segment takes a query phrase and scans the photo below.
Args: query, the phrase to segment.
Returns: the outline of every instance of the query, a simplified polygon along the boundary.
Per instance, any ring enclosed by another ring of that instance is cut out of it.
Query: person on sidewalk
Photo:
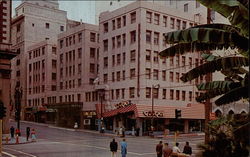
[[[26,127],[26,141],[28,141],[30,134],[30,127]]]
[[[33,142],[34,141],[36,140],[36,134],[35,136],[36,133],[34,127],[31,132],[31,136]]]
[[[12,125],[10,129],[11,136],[12,140],[14,137],[15,129]]]
[[[164,157],[170,157],[173,151],[168,145],[168,143],[164,143],[163,156]]]
[[[184,147],[183,153],[190,155],[192,154],[192,149],[190,145],[189,147],[189,142],[186,142],[186,145]]]
[[[163,145],[161,140],[159,143],[159,144],[156,145],[156,149],[157,157],[162,157]]]
[[[116,141],[115,140],[114,138],[110,143],[110,145],[111,157],[117,157],[117,153],[118,145]]]
[[[179,145],[178,141],[175,146],[173,148],[173,153],[181,153],[181,152],[178,146],[179,146]]]
[[[122,157],[126,157],[127,151],[127,144],[125,139],[122,139],[124,140],[120,143],[121,147],[121,153]]]

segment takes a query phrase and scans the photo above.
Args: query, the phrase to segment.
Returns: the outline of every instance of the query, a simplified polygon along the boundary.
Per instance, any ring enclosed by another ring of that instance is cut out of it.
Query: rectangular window
[[[157,63],[158,65],[159,61],[158,51],[154,51],[154,56],[153,60],[154,58],[154,63]]]
[[[115,66],[115,55],[112,55],[112,66]]]
[[[120,71],[119,71],[116,73],[117,81],[120,81],[121,75],[120,76]]]
[[[112,37],[112,49],[115,49],[115,37]]]
[[[103,76],[104,80],[104,83],[107,83],[108,81],[108,74],[104,74]]]
[[[159,25],[159,19],[160,15],[158,14],[154,14],[154,23],[155,25]]]
[[[162,73],[162,80],[165,81],[166,81],[166,70],[163,70]]]
[[[189,57],[189,68],[192,68],[192,59],[193,58]]]
[[[121,18],[117,18],[117,29],[121,28]]]
[[[90,41],[92,42],[96,42],[96,33],[92,33],[91,31],[90,36]]]
[[[56,80],[56,73],[52,73],[52,80]]]
[[[159,45],[159,33],[155,32],[154,33],[154,43],[155,45]]]
[[[123,64],[125,64],[126,58],[126,53],[124,51],[123,56]]]
[[[52,60],[52,68],[56,68],[57,66],[57,60]]]
[[[182,66],[185,67],[186,57],[184,56],[182,56]]]
[[[122,34],[122,41],[123,39],[122,43],[124,47],[126,44],[126,34]]]
[[[78,74],[81,74],[81,64],[78,64]]]
[[[153,78],[154,80],[158,80],[159,78],[159,71],[155,69],[153,71]]]
[[[150,68],[146,68],[146,79],[151,79],[151,69]]]
[[[49,23],[45,23],[46,30],[47,29],[49,29],[50,25]]]
[[[123,87],[122,92],[122,99],[126,98],[125,97],[125,89]]]
[[[167,89],[163,89],[162,94],[162,99],[166,99],[167,93]]]
[[[189,91],[189,101],[192,101],[192,91]]]
[[[115,20],[112,20],[112,30],[115,30]]]
[[[173,77],[174,73],[172,72],[170,72],[169,78],[171,83],[172,81],[173,83],[173,81],[174,75]]]
[[[158,99],[159,95],[159,88],[153,88],[153,97],[157,99]]]
[[[135,88],[134,87],[130,87],[129,90],[129,98],[134,98],[135,96]]]
[[[171,29],[175,29],[174,24],[175,26],[175,19],[174,18],[170,18],[170,27]]]
[[[180,27],[181,21],[177,19],[176,24],[177,30],[180,30]]]
[[[178,72],[176,72],[176,82],[179,83],[180,76]]]
[[[126,26],[126,16],[123,16],[123,26]]]
[[[132,44],[136,42],[136,31],[131,31],[130,34],[131,38],[131,42],[130,43]]]
[[[64,26],[60,26],[60,31],[64,31]]]
[[[120,35],[116,37],[117,39],[117,48],[120,48],[121,46],[121,36]]]
[[[90,48],[90,58],[95,58],[95,50],[97,49],[93,48]]]
[[[130,62],[135,62],[136,58],[136,55],[135,50],[132,50],[130,53]]]
[[[188,12],[188,3],[186,4],[184,4],[184,12]]]
[[[108,40],[109,39],[103,41],[104,48],[104,51],[108,51]]]
[[[134,12],[130,14],[131,20],[131,24],[135,23],[136,21],[136,12]]]
[[[104,57],[104,68],[107,68],[108,66],[108,57]]]
[[[176,55],[176,66],[178,67],[180,64],[180,56],[178,55]]]
[[[117,65],[120,65],[121,63],[121,54],[117,54]]]
[[[146,61],[151,62],[151,51],[150,50],[146,50]]]
[[[81,42],[82,40],[82,33],[78,33],[78,41]]]
[[[151,31],[147,30],[146,33],[146,42],[149,44],[151,44]]]
[[[146,87],[146,98],[151,98],[151,88],[150,87]]]
[[[176,100],[179,100],[180,98],[180,91],[178,90],[176,90]]]
[[[103,24],[104,31],[103,29],[104,33],[107,33],[108,31],[108,23],[109,22]]]
[[[95,73],[95,64],[91,63],[90,64],[90,73]]]
[[[198,67],[199,65],[199,59],[196,58],[195,61],[195,66]]]
[[[124,81],[126,77],[126,73],[124,69],[122,72],[122,78]]]
[[[115,74],[116,73],[112,72],[112,82],[116,81],[115,80]]]
[[[78,48],[78,58],[82,58],[82,48]]]
[[[130,79],[134,79],[135,77],[135,69],[130,69]]]
[[[185,101],[186,93],[185,91],[182,91],[182,101]]]
[[[78,79],[78,87],[82,86],[81,85],[81,79]]]
[[[146,15],[146,19],[147,23],[152,23],[152,12],[148,12],[147,10]]]
[[[167,27],[167,16],[163,16],[163,26],[166,27]]]
[[[119,99],[120,95],[120,89],[116,89],[116,99]]]

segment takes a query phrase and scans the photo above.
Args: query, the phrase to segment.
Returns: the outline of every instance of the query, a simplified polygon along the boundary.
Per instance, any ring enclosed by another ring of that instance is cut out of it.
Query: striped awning
[[[181,119],[205,119],[205,109],[204,104],[187,104],[186,106],[182,106],[164,105],[155,105],[154,108],[155,117],[162,118],[175,118],[175,109],[180,109],[181,111]],[[104,117],[110,117],[115,116],[122,113],[133,112],[134,112],[135,117],[145,118],[148,117],[152,117],[151,115],[152,107],[151,105],[135,104],[130,104],[132,105],[125,106],[125,107],[112,110],[105,112],[101,115]]]

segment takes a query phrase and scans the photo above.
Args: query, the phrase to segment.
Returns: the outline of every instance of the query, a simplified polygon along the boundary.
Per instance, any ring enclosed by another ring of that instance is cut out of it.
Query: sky
[[[70,19],[79,21],[82,19],[83,22],[94,24],[95,22],[95,15],[94,17],[95,11],[94,1],[78,1],[80,0],[72,1],[67,1],[59,0],[59,6],[60,10],[64,10],[67,11],[67,17]],[[14,11],[17,6],[21,4],[21,0],[13,0],[12,3],[12,14],[15,15],[15,11]]]

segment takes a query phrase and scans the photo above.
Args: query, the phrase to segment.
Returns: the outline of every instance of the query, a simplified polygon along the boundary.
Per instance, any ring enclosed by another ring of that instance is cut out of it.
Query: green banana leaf
[[[213,61],[207,62],[191,70],[183,75],[180,79],[184,82],[186,82],[194,79],[200,76],[217,71],[218,71],[230,68],[236,67],[247,66],[249,65],[249,61],[248,58],[242,57],[223,57],[225,58],[220,58]]]

